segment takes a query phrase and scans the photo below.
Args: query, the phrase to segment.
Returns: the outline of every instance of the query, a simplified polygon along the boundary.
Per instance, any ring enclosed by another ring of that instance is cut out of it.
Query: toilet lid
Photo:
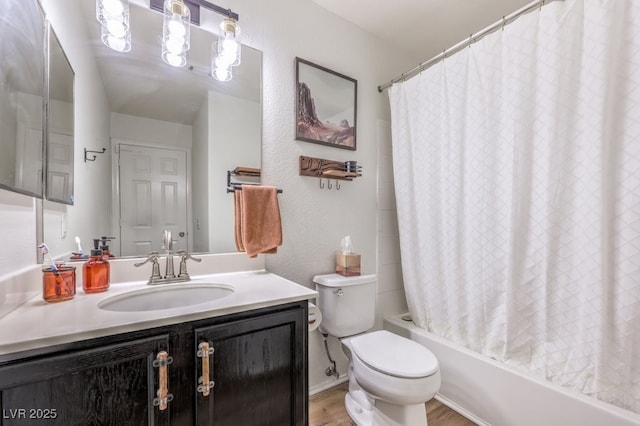
[[[435,356],[423,346],[413,341],[385,330],[381,330],[352,338],[350,342],[352,349],[356,356],[371,368],[392,376],[406,378],[418,378],[430,376],[438,370],[438,362]]]

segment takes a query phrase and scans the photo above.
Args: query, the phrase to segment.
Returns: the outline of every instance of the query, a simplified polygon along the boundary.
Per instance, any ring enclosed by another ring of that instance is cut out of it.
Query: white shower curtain
[[[640,412],[640,0],[567,0],[542,7],[412,78],[389,88],[392,116],[393,160],[404,281],[410,310],[415,322],[435,333],[529,373],[633,411]]]

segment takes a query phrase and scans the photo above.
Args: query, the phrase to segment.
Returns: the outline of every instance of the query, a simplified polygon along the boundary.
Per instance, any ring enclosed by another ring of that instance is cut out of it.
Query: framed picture
[[[353,79],[300,58],[296,58],[296,139],[349,150],[356,150],[357,81]]]

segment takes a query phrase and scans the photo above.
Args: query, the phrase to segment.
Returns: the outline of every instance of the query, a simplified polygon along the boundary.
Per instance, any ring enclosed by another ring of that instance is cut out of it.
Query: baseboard
[[[322,383],[316,386],[310,387],[309,392],[310,396],[334,387],[339,385],[348,381],[346,374],[344,374],[334,381]]]
[[[445,397],[439,394],[436,394],[435,399],[442,403],[444,405],[455,411],[459,414],[468,419],[474,423],[479,426],[490,426],[490,424],[477,417],[476,416],[457,404],[451,401]]]

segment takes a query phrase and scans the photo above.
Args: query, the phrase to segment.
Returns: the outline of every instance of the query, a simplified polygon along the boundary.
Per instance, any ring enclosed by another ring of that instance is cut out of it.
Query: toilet
[[[352,420],[359,426],[427,426],[425,402],[433,398],[439,389],[441,381],[438,361],[430,351],[416,342],[384,330],[368,332],[375,324],[376,275],[368,275],[347,277],[336,274],[314,276],[318,295],[317,304],[322,316],[320,331],[339,338],[349,359],[348,370],[349,390],[345,398],[345,407]]]

